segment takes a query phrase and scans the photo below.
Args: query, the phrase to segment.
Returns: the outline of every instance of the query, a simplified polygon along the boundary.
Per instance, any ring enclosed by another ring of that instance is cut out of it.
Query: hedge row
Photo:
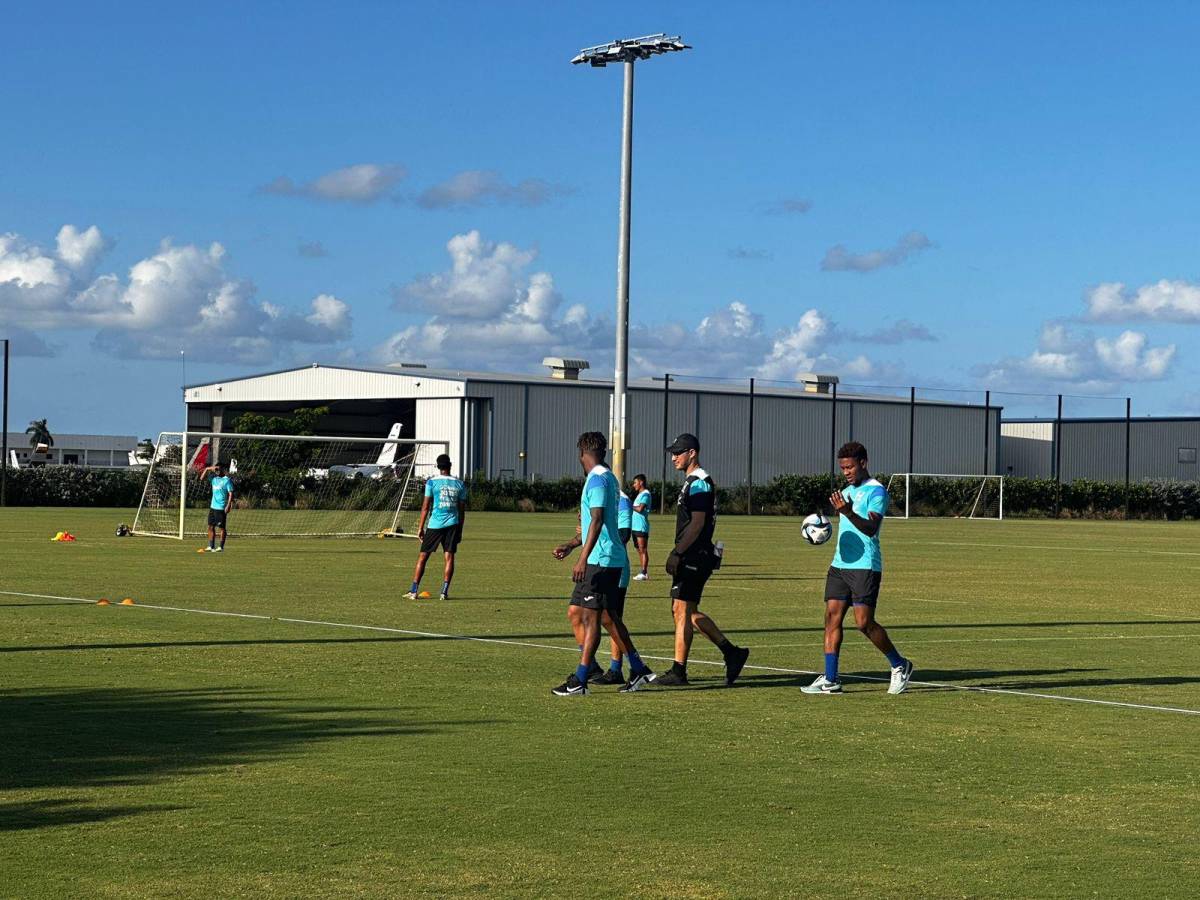
[[[1058,486],[1052,479],[1009,478],[1005,480],[1004,515],[1015,517],[1053,517],[1057,508],[1061,517],[1096,518],[1123,518],[1127,512],[1132,519],[1200,519],[1200,482],[1150,481],[1131,483],[1127,492],[1124,484],[1078,480]],[[71,466],[49,466],[7,471],[7,503],[14,506],[86,506],[136,508],[141,498],[145,477],[144,471],[99,469]],[[718,507],[723,514],[744,514],[752,501],[754,514],[791,515],[827,510],[831,484],[828,475],[783,475],[754,488],[750,499],[744,486],[718,488]],[[559,511],[576,509],[583,483],[578,477],[553,481],[471,480],[470,507],[476,510],[521,511]],[[948,515],[965,514],[973,503],[980,483],[967,480],[921,479],[910,486],[915,513]],[[673,504],[678,484],[652,483],[656,510],[665,488],[669,509]],[[343,493],[369,492],[370,485],[347,479]],[[903,500],[902,491],[894,484],[891,497],[897,506]],[[286,506],[297,498],[278,498]],[[985,494],[981,502],[994,500]]]

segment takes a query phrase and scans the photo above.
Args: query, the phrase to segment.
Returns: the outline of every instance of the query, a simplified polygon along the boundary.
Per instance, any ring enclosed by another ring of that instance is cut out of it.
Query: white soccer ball
[[[833,529],[829,520],[817,512],[806,517],[802,522],[801,531],[804,540],[813,545],[820,545],[828,541],[832,535]]]

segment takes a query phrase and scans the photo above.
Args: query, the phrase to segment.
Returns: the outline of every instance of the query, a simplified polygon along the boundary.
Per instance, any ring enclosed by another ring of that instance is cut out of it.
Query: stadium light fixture
[[[629,258],[631,207],[631,185],[634,63],[654,56],[691,49],[680,37],[661,33],[637,38],[617,40],[583,49],[570,61],[576,65],[585,63],[593,67],[604,67],[611,63],[623,63],[624,83],[618,261],[616,354],[613,405],[613,419],[610,437],[613,473],[623,484],[625,479],[625,453],[627,446],[627,414],[629,298]]]

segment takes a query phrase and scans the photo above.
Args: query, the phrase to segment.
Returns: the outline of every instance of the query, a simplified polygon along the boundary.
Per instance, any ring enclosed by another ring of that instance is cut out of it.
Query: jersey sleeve
[[[468,489],[465,482],[459,481],[459,503],[466,503],[468,496]]]
[[[686,500],[686,506],[689,511],[711,513],[714,509],[714,495],[711,487],[705,480],[697,479],[689,487]]]
[[[605,481],[602,477],[596,476],[590,476],[585,484],[584,497],[584,506],[589,509],[602,508],[606,507],[606,486]]]
[[[433,483],[433,479],[427,479],[425,483],[424,496],[428,498],[433,498],[435,494]]]
[[[636,501],[636,505],[642,505],[648,508],[651,502],[651,496],[649,491],[644,490],[638,494]]]
[[[888,502],[888,497],[886,489],[881,486],[873,489],[867,499],[866,512],[869,514],[874,513],[881,516],[885,515]]]

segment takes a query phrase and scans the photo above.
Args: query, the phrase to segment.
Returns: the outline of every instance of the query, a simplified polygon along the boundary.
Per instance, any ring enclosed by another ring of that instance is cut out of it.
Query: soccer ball
[[[828,541],[832,535],[832,526],[828,519],[819,513],[815,513],[806,517],[803,521],[801,531],[804,540],[813,545],[820,545]]]

